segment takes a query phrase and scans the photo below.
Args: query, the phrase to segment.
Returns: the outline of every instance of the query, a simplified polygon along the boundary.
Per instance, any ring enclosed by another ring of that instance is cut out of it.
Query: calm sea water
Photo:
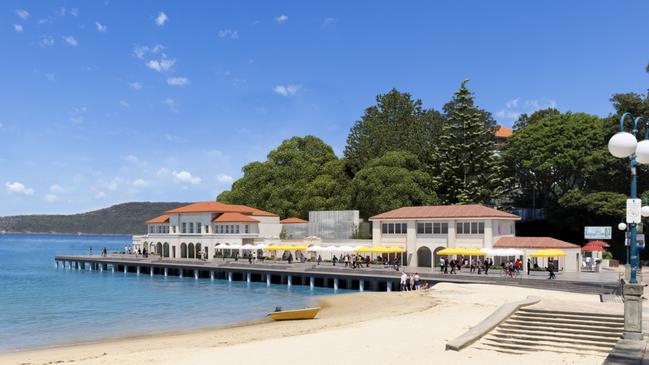
[[[312,291],[307,287],[274,285],[268,287],[263,283],[229,282],[220,280],[168,277],[92,271],[56,270],[53,259],[55,254],[87,254],[90,247],[98,254],[103,246],[111,250],[119,250],[130,243],[130,236],[107,237],[101,236],[29,235],[0,235],[0,348],[2,352],[119,337],[190,329],[228,324],[261,318],[278,305],[287,309],[303,307],[313,303],[315,296],[333,294],[332,289],[316,288]]]

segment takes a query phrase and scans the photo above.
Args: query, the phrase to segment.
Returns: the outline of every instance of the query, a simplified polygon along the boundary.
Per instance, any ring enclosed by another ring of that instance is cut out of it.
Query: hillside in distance
[[[24,215],[0,217],[0,231],[27,233],[61,233],[110,234],[142,234],[146,233],[145,221],[160,215],[165,211],[189,204],[181,202],[128,202],[89,212],[69,215]]]

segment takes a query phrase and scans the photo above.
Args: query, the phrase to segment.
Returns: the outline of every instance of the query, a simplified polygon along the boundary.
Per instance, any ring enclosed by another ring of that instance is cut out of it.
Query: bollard
[[[313,290],[314,289],[315,279],[314,277],[310,277],[309,284],[311,290]]]

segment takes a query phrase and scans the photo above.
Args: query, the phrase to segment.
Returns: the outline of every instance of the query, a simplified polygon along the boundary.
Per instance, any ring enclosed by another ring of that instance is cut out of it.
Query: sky
[[[519,115],[552,105],[562,111],[576,111],[605,116],[611,112],[610,95],[619,92],[646,92],[649,76],[644,70],[649,58],[647,21],[649,3],[640,1],[248,1],[5,1],[0,3],[0,135],[0,215],[83,212],[127,201],[189,201],[212,200],[241,176],[244,164],[265,160],[267,153],[287,138],[311,134],[322,138],[341,157],[349,129],[375,101],[376,96],[396,88],[422,100],[426,108],[441,109],[466,77],[480,107],[491,112],[500,123],[509,127]]]

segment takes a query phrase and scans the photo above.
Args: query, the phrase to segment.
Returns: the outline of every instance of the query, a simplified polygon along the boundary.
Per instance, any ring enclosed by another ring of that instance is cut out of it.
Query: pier
[[[343,266],[319,265],[312,262],[288,264],[282,261],[267,261],[250,264],[247,260],[231,261],[209,261],[186,259],[168,259],[155,256],[147,258],[122,255],[90,256],[54,256],[56,269],[65,269],[80,270],[154,276],[155,275],[185,277],[198,279],[256,282],[285,285],[289,287],[297,285],[324,288],[364,291],[386,291],[399,290],[401,271],[381,265],[374,265],[370,268],[351,269]],[[405,268],[408,273],[418,272],[422,281],[426,281],[431,286],[441,282],[506,285],[592,294],[602,294],[609,293],[615,289],[618,283],[615,277],[590,276],[578,277],[562,277],[558,280],[546,280],[546,274],[530,276],[524,276],[520,279],[503,278],[497,270],[488,276],[463,273],[456,275],[444,275],[435,270],[416,270]]]

